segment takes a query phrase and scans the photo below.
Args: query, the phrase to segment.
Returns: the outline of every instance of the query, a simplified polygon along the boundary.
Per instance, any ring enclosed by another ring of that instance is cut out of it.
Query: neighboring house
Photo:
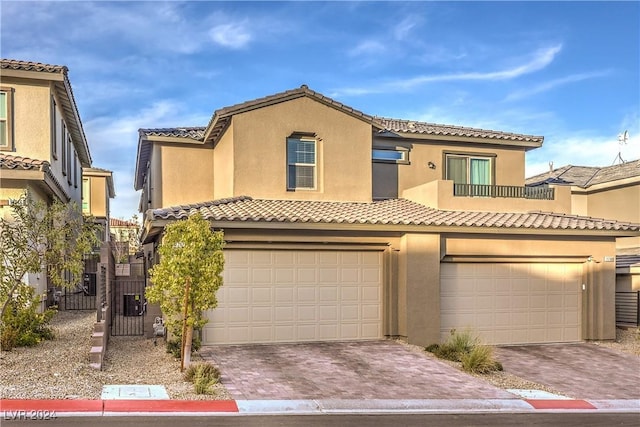
[[[127,261],[130,255],[135,255],[138,250],[139,244],[138,240],[139,236],[140,225],[132,220],[126,220],[114,218],[110,218],[110,230],[113,242],[117,247],[116,251],[120,256],[115,258],[123,258]]]
[[[115,198],[115,189],[113,179],[112,171],[96,168],[83,168],[82,191],[82,211],[86,214],[92,215],[97,223],[101,225],[101,231],[100,240],[104,242],[110,240],[110,199]]]
[[[69,80],[67,67],[13,60],[0,59],[0,214],[10,218],[9,200],[17,198],[27,190],[36,198],[49,203],[56,199],[66,203],[74,201],[80,206],[82,195],[82,169],[91,167],[91,157]],[[47,291],[46,274],[29,274],[24,280],[35,288],[39,294]]]
[[[140,129],[134,187],[141,192],[140,210],[144,213],[143,239],[147,260],[157,261],[156,249],[166,225],[198,212],[226,234],[224,285],[218,292],[219,304],[202,332],[203,344],[374,339],[399,336],[414,344],[427,345],[445,339],[452,329],[474,328],[487,342],[504,344],[558,342],[615,338],[615,265],[607,260],[615,255],[615,238],[640,236],[640,224],[572,215],[571,190],[566,187],[525,188],[525,153],[541,146],[544,137],[373,117],[303,87],[217,110],[206,127]]]
[[[571,188],[571,213],[581,215],[602,218],[607,218],[636,223],[640,223],[640,159],[604,167],[592,167],[568,165],[548,172],[531,177],[526,180],[526,185],[533,187],[542,185],[567,186]],[[640,290],[640,237],[623,237],[616,240],[617,291],[635,291]]]

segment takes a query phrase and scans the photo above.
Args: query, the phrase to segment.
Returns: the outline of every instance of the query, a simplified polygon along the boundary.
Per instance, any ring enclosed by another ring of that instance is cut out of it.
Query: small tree
[[[97,235],[99,227],[91,217],[83,217],[80,209],[75,202],[64,204],[56,199],[50,206],[39,200],[35,201],[27,191],[21,198],[11,201],[11,213],[14,220],[0,219],[0,302],[2,309],[0,315],[1,320],[9,303],[23,287],[23,278],[28,273],[38,273],[44,270],[54,286],[69,288],[76,285],[84,269],[83,257],[99,242]]]
[[[182,325],[181,369],[189,365],[194,328],[201,328],[208,320],[202,317],[203,311],[215,308],[217,304],[216,292],[223,283],[222,274],[224,263],[223,251],[224,244],[223,231],[212,231],[209,223],[201,215],[196,214],[183,221],[178,221],[168,225],[159,248],[160,262],[149,271],[152,285],[146,289],[146,297],[150,303],[159,303],[164,314],[169,317],[168,324],[173,331],[178,331]]]

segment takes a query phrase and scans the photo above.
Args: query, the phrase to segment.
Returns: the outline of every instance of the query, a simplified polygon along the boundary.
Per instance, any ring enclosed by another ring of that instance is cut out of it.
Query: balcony
[[[571,188],[567,186],[543,186],[535,187],[513,186],[499,186],[456,184],[449,180],[437,180],[405,190],[401,197],[438,209],[462,211],[519,212],[541,211],[571,214]]]
[[[481,197],[504,198],[535,199],[533,200],[554,200],[555,196],[555,189],[545,185],[533,187],[490,185],[466,184],[457,184],[453,183],[453,195],[460,197]]]

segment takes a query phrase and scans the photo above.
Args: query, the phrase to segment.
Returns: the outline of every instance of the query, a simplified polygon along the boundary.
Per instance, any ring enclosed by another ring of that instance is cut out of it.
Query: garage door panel
[[[581,326],[581,281],[582,269],[580,264],[522,263],[466,263],[448,264],[441,265],[441,338],[446,339],[451,329],[471,328],[480,333],[484,341],[495,344],[579,341]]]
[[[210,320],[203,330],[203,342],[208,344],[223,343],[282,342],[381,338],[382,328],[382,292],[381,288],[382,260],[381,252],[331,251],[270,251],[226,250],[225,257],[224,285],[218,292],[218,308],[206,314]]]

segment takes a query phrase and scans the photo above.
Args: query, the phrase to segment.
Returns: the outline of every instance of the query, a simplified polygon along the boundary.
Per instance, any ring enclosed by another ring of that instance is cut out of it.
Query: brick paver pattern
[[[426,354],[420,353],[394,341],[362,341],[358,342],[334,342],[256,345],[225,345],[204,347],[199,351],[203,358],[218,365],[222,373],[222,381],[234,399],[258,400],[265,399],[287,400],[292,399],[513,399],[518,397],[486,382],[464,373]]]
[[[598,346],[592,343],[536,345],[503,347],[496,350],[496,357],[503,365],[505,371],[531,381],[547,385],[566,396],[578,399],[604,400],[609,399],[640,399],[640,357]]]

